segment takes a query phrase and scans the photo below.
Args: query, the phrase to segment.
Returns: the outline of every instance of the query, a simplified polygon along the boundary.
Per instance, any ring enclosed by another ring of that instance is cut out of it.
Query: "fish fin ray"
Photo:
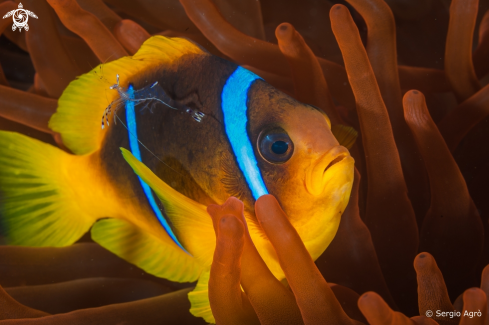
[[[53,146],[14,132],[0,131],[0,231],[6,238],[8,244],[27,246],[53,246],[57,247],[70,245],[79,239],[83,235],[97,219],[87,211],[81,209],[77,202],[77,195],[72,188],[73,177],[68,168],[72,164],[75,157]]]
[[[99,244],[116,255],[129,262],[139,267],[150,274],[176,282],[192,282],[197,280],[201,273],[202,268],[193,257],[189,255],[175,245],[171,246],[164,243],[150,233],[144,231],[127,221],[120,219],[102,219],[95,223],[91,230],[92,239]]]
[[[165,213],[170,220],[177,237],[184,247],[189,252],[203,265],[210,265],[215,247],[215,235],[211,218],[207,213],[205,206],[185,196],[171,187],[158,177],[146,166],[136,158],[127,149],[121,148],[124,158],[133,169],[136,174],[153,190],[160,200],[165,209]]]
[[[191,304],[190,313],[196,317],[200,317],[204,319],[207,323],[215,324],[216,322],[211,309],[208,294],[208,284],[210,276],[210,268],[204,271],[203,271],[200,277],[194,290],[188,293],[188,297]]]
[[[355,143],[358,136],[358,132],[352,127],[339,124],[335,125],[333,125],[331,130],[333,134],[339,143],[341,145],[347,148],[347,149],[351,149]]]

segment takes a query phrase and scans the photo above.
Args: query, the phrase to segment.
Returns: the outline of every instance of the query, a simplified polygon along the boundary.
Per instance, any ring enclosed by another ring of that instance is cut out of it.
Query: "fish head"
[[[348,202],[353,182],[354,161],[347,149],[339,144],[331,131],[331,123],[327,115],[320,109],[300,102],[277,90],[262,80],[258,80],[250,87],[248,100],[249,116],[249,132],[256,154],[258,166],[269,193],[275,196],[303,241],[311,256],[315,259],[326,249],[336,233],[341,216]]]

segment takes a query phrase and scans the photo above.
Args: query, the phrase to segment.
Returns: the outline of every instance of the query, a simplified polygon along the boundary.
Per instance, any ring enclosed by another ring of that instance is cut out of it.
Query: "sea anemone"
[[[11,19],[0,21],[0,113],[0,129],[13,130],[65,148],[59,135],[48,128],[48,120],[57,108],[57,100],[70,81],[98,65],[134,53],[151,34],[185,37],[199,44],[211,53],[245,66],[279,89],[301,101],[321,108],[331,117],[332,127],[346,123],[359,131],[359,137],[351,150],[356,162],[355,182],[349,204],[343,215],[336,237],[316,263],[296,264],[297,274],[306,268],[314,273],[326,300],[314,301],[317,292],[289,283],[305,323],[316,324],[326,310],[336,324],[359,322],[373,324],[487,324],[487,297],[489,289],[489,240],[487,186],[489,179],[488,119],[489,113],[489,3],[476,0],[416,0],[370,0],[277,2],[266,0],[261,1],[187,0],[158,2],[147,0],[24,0],[23,7],[39,15],[39,19],[29,19],[30,29],[21,33],[10,30]],[[188,293],[194,284],[176,284],[154,277],[112,255],[84,236],[77,245],[61,248],[0,247],[0,313],[0,324],[66,324],[152,324],[196,324],[204,322],[189,313]],[[238,266],[243,228],[231,218],[228,237],[221,239],[235,251],[215,251],[230,256]],[[249,322],[273,323],[276,306],[257,310],[252,300]],[[0,13],[16,10],[18,2],[0,1]],[[217,298],[230,287],[223,285],[212,289]],[[214,299],[213,312],[218,315],[225,307]],[[482,317],[463,317],[464,311],[480,311]],[[230,275],[239,281],[236,265]],[[301,253],[301,243],[296,241],[297,252]]]

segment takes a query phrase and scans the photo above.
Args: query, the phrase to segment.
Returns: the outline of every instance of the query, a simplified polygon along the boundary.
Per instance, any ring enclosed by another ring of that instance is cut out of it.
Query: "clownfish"
[[[63,143],[71,153],[20,134],[0,131],[0,227],[9,244],[29,246],[64,246],[72,244],[89,230],[94,241],[120,257],[154,275],[178,282],[199,281],[195,290],[189,294],[193,314],[213,323],[207,295],[207,283],[216,241],[212,221],[206,211],[206,205],[224,203],[231,195],[243,201],[245,217],[252,240],[273,274],[280,279],[285,278],[273,249],[254,216],[254,203],[261,195],[274,194],[314,260],[319,257],[333,239],[348,201],[353,181],[354,160],[333,134],[328,116],[317,108],[297,101],[272,87],[257,75],[233,63],[212,55],[188,40],[156,36],[147,40],[135,55],[104,64],[72,81],[59,99],[57,111],[49,121],[50,128],[61,135]],[[118,83],[109,87],[106,77],[116,77]],[[113,114],[116,123],[108,123],[107,114]]]

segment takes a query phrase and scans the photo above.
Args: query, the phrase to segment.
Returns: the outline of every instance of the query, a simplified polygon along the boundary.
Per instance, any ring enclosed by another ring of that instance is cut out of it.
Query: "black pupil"
[[[271,149],[275,154],[281,155],[287,152],[288,148],[288,143],[287,143],[283,141],[277,141],[272,144]]]

